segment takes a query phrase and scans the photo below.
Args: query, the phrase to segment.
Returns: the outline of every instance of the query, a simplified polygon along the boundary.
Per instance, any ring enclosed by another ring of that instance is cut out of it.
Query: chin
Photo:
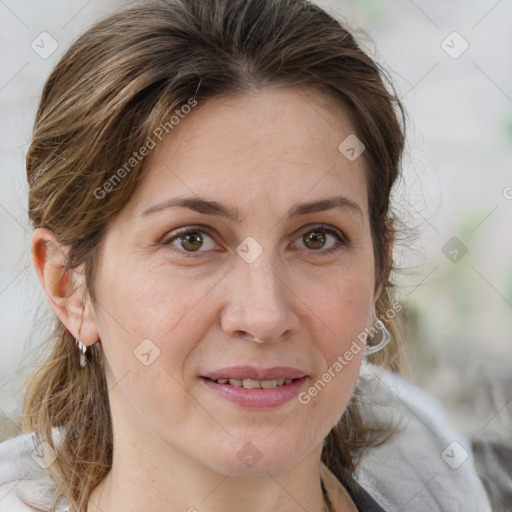
[[[242,440],[231,439],[222,452],[218,451],[211,453],[208,462],[204,461],[211,469],[222,474],[234,476],[239,476],[251,474],[256,475],[262,475],[275,474],[289,470],[300,462],[306,455],[304,442],[299,440],[295,443],[289,443],[285,444],[283,440],[276,437],[274,442],[270,442],[269,439],[245,436]]]

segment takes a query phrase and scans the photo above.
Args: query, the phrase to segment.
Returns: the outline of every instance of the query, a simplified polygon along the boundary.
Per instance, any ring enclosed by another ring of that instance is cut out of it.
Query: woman
[[[396,510],[406,497],[409,509],[429,482],[402,473],[391,484],[398,492],[382,492],[385,477],[373,484],[356,470],[365,451],[376,455],[398,424],[370,403],[380,398],[398,402],[399,389],[385,394],[398,381],[366,360],[397,370],[401,353],[395,323],[401,305],[392,300],[390,278],[394,229],[390,215],[390,193],[399,171],[404,142],[402,106],[384,80],[384,74],[337,21],[306,0],[172,0],[144,2],[117,13],[86,32],[63,57],[44,86],[27,163],[34,267],[56,319],[51,355],[32,378],[26,394],[24,435],[0,445],[4,463],[0,469],[1,509],[106,512],[117,510],[194,511]],[[481,485],[462,472],[451,480],[461,496],[473,485],[465,510],[487,510]],[[444,503],[442,490],[436,490],[433,502]]]

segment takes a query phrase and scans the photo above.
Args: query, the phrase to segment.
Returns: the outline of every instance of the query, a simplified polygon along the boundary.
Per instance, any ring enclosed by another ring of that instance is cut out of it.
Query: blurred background
[[[349,0],[317,2],[347,22],[364,48],[388,70],[407,109],[409,120],[408,146],[404,164],[404,177],[395,193],[395,210],[409,230],[395,249],[397,264],[402,270],[394,277],[400,286],[398,298],[406,308],[411,379],[444,405],[449,422],[472,440],[498,439],[510,444],[512,426],[512,0],[468,0],[460,1],[406,0]],[[0,0],[0,112],[0,227],[2,235],[0,258],[0,413],[13,416],[20,410],[19,384],[31,366],[31,352],[45,337],[44,323],[33,323],[43,298],[29,261],[29,230],[26,212],[25,156],[41,88],[50,71],[70,43],[90,25],[125,3],[120,0]]]

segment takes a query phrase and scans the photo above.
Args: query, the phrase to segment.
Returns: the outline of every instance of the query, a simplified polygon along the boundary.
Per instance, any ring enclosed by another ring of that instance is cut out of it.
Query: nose
[[[271,261],[271,257],[266,256],[269,251],[264,251],[255,261],[248,263],[241,258],[237,259],[234,269],[229,273],[229,279],[224,283],[227,302],[221,313],[221,324],[223,331],[231,337],[261,343],[265,343],[283,341],[298,331],[299,319],[294,307],[294,294],[286,280],[286,272]]]

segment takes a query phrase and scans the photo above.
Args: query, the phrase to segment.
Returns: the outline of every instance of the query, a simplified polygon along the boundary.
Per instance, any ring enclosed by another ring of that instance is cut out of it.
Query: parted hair
[[[94,303],[94,281],[98,250],[113,218],[126,206],[146,173],[148,157],[126,163],[163,128],[171,131],[170,118],[192,101],[201,103],[218,96],[253,92],[268,86],[289,87],[308,85],[326,93],[345,107],[356,134],[365,147],[364,158],[368,190],[368,203],[376,273],[376,285],[385,285],[375,308],[380,318],[393,307],[393,286],[389,278],[393,265],[387,247],[393,235],[390,193],[400,173],[405,133],[404,111],[385,70],[357,44],[344,24],[308,0],[149,0],[128,6],[93,26],[74,42],[54,68],[43,89],[26,162],[29,190],[28,211],[33,226],[51,229],[68,250],[68,270],[83,266],[88,295]],[[86,367],[81,369],[74,339],[55,315],[48,357],[28,379],[25,396],[23,429],[34,433],[53,447],[58,457],[48,469],[57,485],[57,498],[64,497],[79,511],[85,510],[92,491],[108,473],[112,464],[113,442],[112,423],[101,342],[91,346]],[[387,429],[371,424],[365,416],[357,387],[348,407],[325,441],[321,459],[342,483],[349,482],[363,451],[384,441]],[[385,322],[394,339],[385,350],[372,356],[373,362],[398,371],[401,354],[398,317]],[[64,434],[57,444],[51,432],[57,428]],[[123,176],[113,184],[113,175]]]

